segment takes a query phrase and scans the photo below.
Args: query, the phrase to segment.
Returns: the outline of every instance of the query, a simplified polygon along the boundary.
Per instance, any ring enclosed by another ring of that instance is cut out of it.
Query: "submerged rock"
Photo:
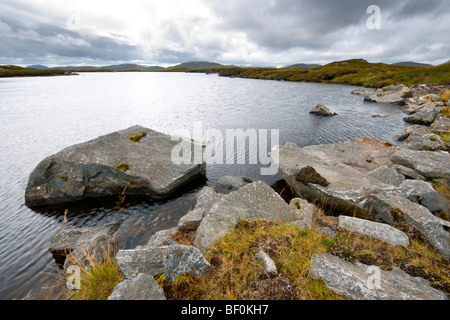
[[[134,126],[127,129],[111,133],[83,143],[68,147],[54,155],[42,160],[30,175],[25,194],[25,204],[30,207],[45,206],[81,200],[90,197],[101,197],[113,195],[128,194],[143,195],[155,198],[164,198],[181,186],[196,178],[205,174],[206,164],[175,164],[172,160],[173,149],[181,142],[172,140],[171,136],[139,126]],[[202,154],[202,146],[189,140],[184,140],[186,144]]]
[[[410,245],[409,239],[407,235],[399,230],[387,224],[374,222],[357,218],[345,216],[338,216],[338,229],[347,231],[353,233],[379,240],[384,241],[389,244],[395,246],[402,246],[406,247]]]

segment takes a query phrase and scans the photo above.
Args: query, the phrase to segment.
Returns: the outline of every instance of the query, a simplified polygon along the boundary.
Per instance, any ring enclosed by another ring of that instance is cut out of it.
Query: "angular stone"
[[[448,300],[447,295],[431,287],[425,279],[410,276],[404,272],[398,269],[393,271],[385,271],[375,266],[369,266],[362,264],[354,265],[336,256],[325,254],[318,254],[313,256],[311,263],[311,277],[324,281],[329,289],[334,292],[349,300]]]
[[[172,159],[172,154],[180,145],[181,141],[173,141],[172,137],[140,126],[134,126],[127,129],[111,133],[86,142],[71,146],[41,161],[30,175],[25,194],[25,204],[30,207],[53,205],[81,200],[90,197],[100,197],[124,194],[146,195],[155,198],[164,198],[183,185],[196,178],[205,174],[206,164],[176,164]],[[191,147],[198,152],[203,152],[202,146],[189,140],[183,140],[187,147]],[[133,142],[129,138],[140,134],[145,133],[138,142]]]
[[[439,108],[435,108],[431,110],[426,110],[417,112],[408,116],[403,119],[405,122],[417,124],[430,125],[436,120],[439,115]]]
[[[172,282],[178,277],[186,273],[196,275],[202,275],[210,269],[210,266],[198,249],[192,246],[178,245],[169,245],[171,246],[148,247],[140,249],[124,250],[120,250],[115,257],[120,271],[125,278],[134,278],[140,273],[145,273],[153,276],[159,273],[164,273],[168,281]]]
[[[149,240],[145,247],[150,247],[161,246],[163,242],[169,239],[179,231],[177,227],[174,227],[169,229],[161,230],[152,235]]]
[[[260,262],[264,269],[266,273],[272,276],[276,275],[277,274],[277,270],[275,262],[271,259],[269,255],[260,247],[259,247],[257,252],[255,255],[256,259]]]
[[[196,230],[200,224],[201,220],[203,219],[204,209],[200,208],[195,208],[197,209],[192,210],[182,217],[180,219],[177,227],[181,230],[187,231],[192,230]]]
[[[399,186],[405,179],[405,177],[399,173],[393,168],[391,168],[385,165],[383,165],[367,173],[367,175],[368,175],[377,179],[384,183],[392,185]]]
[[[201,209],[203,212],[203,216],[209,213],[210,209],[211,209],[212,205],[219,201],[222,197],[222,195],[218,194],[214,189],[208,186],[205,186],[196,194],[193,203],[192,209]]]
[[[140,273],[135,278],[127,279],[121,282],[115,287],[108,300],[166,300],[163,289],[161,287],[155,280],[152,276],[148,274]]]
[[[295,214],[284,200],[271,188],[262,181],[257,181],[243,187],[238,190],[227,195],[212,207],[210,213],[204,217],[197,230],[195,244],[203,253],[216,241],[230,232],[240,219],[249,220],[262,219],[272,221],[278,221],[291,222],[299,219],[299,216]]]
[[[292,198],[289,205],[292,211],[298,216],[300,221],[302,221],[309,229],[315,225],[319,215],[322,212],[319,208],[305,200],[300,198]]]
[[[374,178],[364,174],[365,170],[360,168],[361,171],[342,163],[342,155],[335,157],[335,151],[331,149],[338,149],[336,145],[328,148],[322,146],[313,148],[309,147],[301,148],[292,143],[285,143],[287,144],[279,149],[279,171],[286,182],[295,194],[311,202],[318,200],[326,206],[338,212],[348,212],[364,218],[368,217],[366,212],[363,207],[363,203],[367,197],[367,194],[372,193],[384,188],[392,188],[392,186],[386,184]],[[326,187],[310,183],[307,185],[301,182],[296,181],[296,175],[299,169],[306,166],[311,166],[331,184]],[[351,157],[353,151],[344,157]],[[351,163],[357,166],[358,160]],[[343,147],[343,150],[348,150],[348,147]],[[353,143],[358,145],[358,142]]]
[[[442,152],[422,151],[418,151],[406,149],[400,149],[390,158],[393,163],[402,165],[409,168],[414,169],[415,171],[428,178],[438,178],[450,176],[450,154]]]
[[[338,229],[343,230],[386,242],[387,243],[394,246],[402,246],[406,247],[410,245],[409,239],[407,235],[401,231],[387,224],[374,222],[357,218],[346,216],[338,216]]]
[[[325,106],[321,104],[319,104],[317,105],[309,111],[310,114],[314,114],[322,116],[331,116],[336,115],[336,113],[331,111],[330,109]]]
[[[426,181],[426,178],[420,174],[416,171],[412,169],[401,165],[395,164],[391,167],[394,168],[399,173],[406,177],[407,179],[411,179],[416,180]]]
[[[393,195],[374,194],[369,197],[370,211],[375,220],[385,222],[392,225],[400,225],[405,224],[417,229],[436,250],[442,256],[448,260],[450,257],[450,234],[444,228],[440,219],[433,215],[428,209],[423,206],[408,200],[403,197],[397,195]]]
[[[105,258],[108,253],[113,253],[115,243],[114,236],[121,224],[121,221],[107,224],[103,226],[91,228],[79,228],[65,229],[56,233],[51,237],[49,249],[58,264],[63,265],[67,257],[70,256],[88,264],[89,260],[87,259],[86,254],[90,255],[100,262]]]

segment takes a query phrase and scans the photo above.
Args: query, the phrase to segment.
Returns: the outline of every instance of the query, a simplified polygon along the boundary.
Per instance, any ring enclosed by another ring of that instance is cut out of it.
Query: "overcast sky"
[[[0,64],[14,64],[19,65],[42,64],[50,66],[63,65],[104,65],[128,62],[149,65],[172,65],[182,62],[198,60],[214,61],[219,63],[252,66],[280,66],[298,63],[323,63],[354,58],[363,58],[371,62],[386,62],[413,61],[436,64],[450,60],[450,6],[448,0],[391,0],[385,1],[367,0],[163,0],[9,0],[0,0]],[[381,10],[380,29],[368,29],[366,21],[372,15],[367,13],[369,5],[378,5]]]

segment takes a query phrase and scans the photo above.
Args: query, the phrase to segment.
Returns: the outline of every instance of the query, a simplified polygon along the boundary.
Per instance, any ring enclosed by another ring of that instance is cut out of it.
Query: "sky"
[[[39,64],[50,66],[106,65],[124,63],[167,66],[189,61],[213,61],[218,63],[245,66],[284,66],[296,63],[312,63],[325,64],[333,61],[360,58],[373,62],[393,63],[403,61],[413,61],[437,65],[450,60],[450,6],[448,0],[276,0],[119,0],[0,0],[0,64],[28,65]],[[367,10],[370,5],[378,5],[379,12]],[[379,28],[374,28],[374,22],[379,22]]]

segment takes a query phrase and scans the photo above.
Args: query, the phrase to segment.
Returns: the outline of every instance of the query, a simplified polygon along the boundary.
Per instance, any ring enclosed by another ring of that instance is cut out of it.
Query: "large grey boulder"
[[[332,116],[337,114],[325,106],[321,104],[318,104],[309,111],[310,114],[314,114],[322,116]]]
[[[426,110],[417,112],[408,116],[403,119],[406,122],[415,124],[430,125],[438,118],[439,114],[440,108],[435,108],[431,110]]]
[[[349,300],[448,300],[447,296],[443,293],[431,287],[427,280],[417,277],[413,277],[399,269],[392,271],[385,271],[375,266],[368,266],[364,264],[359,264],[355,265],[336,256],[325,254],[318,254],[313,256],[311,263],[311,277],[324,281],[327,287],[334,292]]]
[[[233,227],[238,223],[240,219],[250,220],[261,219],[272,221],[278,221],[291,222],[299,219],[299,216],[293,212],[289,206],[275,191],[262,181],[257,181],[242,187],[238,190],[227,195],[220,201],[215,204],[201,222],[197,230],[195,244],[203,252],[207,251],[211,244],[230,233]]]
[[[406,179],[410,179],[417,180],[426,181],[426,178],[422,175],[420,174],[416,171],[412,169],[398,164],[395,164],[391,167],[394,168],[400,174],[404,176],[405,176]]]
[[[401,165],[415,170],[415,171],[428,178],[438,178],[450,176],[450,156],[447,152],[418,151],[406,149],[400,149],[392,155],[390,159],[393,163]]]
[[[107,224],[103,226],[90,228],[69,228],[56,233],[50,238],[50,243],[49,250],[52,254],[57,264],[62,265],[73,262],[72,259],[85,264],[89,265],[91,258],[95,259],[97,262],[101,262],[105,259],[107,255],[113,255],[116,243],[114,236],[121,224],[121,221]]]
[[[127,129],[111,133],[86,142],[71,146],[41,161],[30,175],[25,194],[25,202],[28,207],[44,206],[65,203],[91,197],[99,197],[124,194],[144,195],[156,198],[164,198],[181,186],[196,178],[205,174],[206,167],[205,163],[176,164],[172,159],[172,153],[177,151],[181,141],[198,152],[202,153],[203,149],[201,144],[180,138],[172,140],[171,136],[139,126],[134,126]]]
[[[108,298],[108,300],[166,300],[163,289],[161,287],[151,275],[142,273],[134,278],[124,280],[115,286],[114,290]]]
[[[210,266],[201,253],[197,248],[191,246],[179,245],[167,245],[169,246],[148,247],[129,250],[120,250],[116,256],[117,265],[122,275],[127,279],[136,277],[138,274],[143,273],[153,276],[160,273],[164,273],[168,281],[172,282],[178,277],[185,274],[202,275],[210,269]]]
[[[347,231],[353,233],[379,240],[384,241],[389,244],[395,246],[402,246],[406,247],[410,245],[409,239],[407,235],[401,231],[387,224],[375,222],[357,218],[346,216],[338,216],[338,229]]]
[[[401,196],[396,195],[374,194],[369,197],[368,206],[370,206],[370,212],[375,220],[387,223],[391,225],[401,225],[405,224],[417,229],[436,250],[440,255],[447,259],[450,259],[450,234],[443,227],[442,220],[432,214],[428,209],[423,206],[408,200]]]

